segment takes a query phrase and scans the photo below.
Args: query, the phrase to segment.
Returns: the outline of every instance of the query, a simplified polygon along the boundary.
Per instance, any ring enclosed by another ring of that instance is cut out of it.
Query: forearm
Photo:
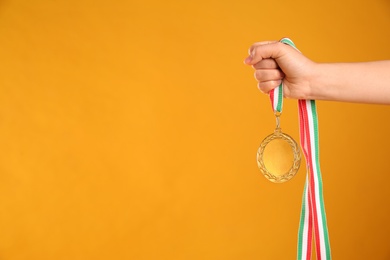
[[[390,61],[373,61],[375,62],[351,63],[319,63],[314,66],[311,82],[311,89],[309,99],[340,101],[367,103],[390,104]]]

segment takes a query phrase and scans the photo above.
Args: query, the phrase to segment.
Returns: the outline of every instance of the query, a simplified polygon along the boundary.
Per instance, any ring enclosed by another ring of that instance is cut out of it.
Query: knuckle
[[[252,55],[254,52],[256,48],[256,45],[252,45],[248,50],[248,54],[252,56]]]
[[[258,88],[260,91],[261,92],[264,94],[268,94],[270,89],[269,88],[268,84],[267,83],[263,83],[259,82],[258,84]]]
[[[276,69],[275,72],[275,78],[280,79],[284,76],[281,70]]]
[[[261,71],[257,70],[254,72],[254,76],[256,80],[260,82],[261,80]]]
[[[266,93],[264,87],[264,85],[260,83],[258,83],[257,86],[260,92],[264,93],[265,94]]]

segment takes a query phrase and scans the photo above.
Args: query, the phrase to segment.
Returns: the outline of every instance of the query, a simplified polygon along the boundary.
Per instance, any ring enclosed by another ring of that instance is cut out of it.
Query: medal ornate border
[[[281,183],[285,182],[289,180],[295,176],[299,169],[301,160],[301,156],[299,147],[293,138],[287,134],[281,132],[280,129],[276,129],[275,132],[267,136],[261,143],[258,149],[257,156],[257,161],[258,167],[266,178],[270,181],[276,183]],[[293,151],[293,155],[294,157],[292,167],[284,174],[280,176],[276,176],[270,172],[268,170],[265,166],[263,159],[264,150],[269,143],[276,139],[281,139],[287,141],[291,147]]]

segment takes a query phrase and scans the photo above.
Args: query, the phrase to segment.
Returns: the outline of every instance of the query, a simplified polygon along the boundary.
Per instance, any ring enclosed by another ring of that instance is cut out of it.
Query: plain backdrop
[[[279,260],[295,259],[300,207],[306,171],[303,163],[297,176],[286,184],[276,184],[266,181],[256,166],[256,151],[262,139],[274,130],[275,123],[268,96],[257,91],[252,69],[242,63],[252,42],[290,37],[305,55],[317,62],[351,62],[390,59],[390,3],[386,0],[358,1],[265,0],[129,1],[73,0],[62,1],[44,0],[0,0],[0,260],[90,259],[181,260],[250,260],[254,259]],[[390,106],[325,102],[318,103],[321,161],[330,240],[334,259],[389,259],[390,163]],[[299,141],[297,106],[296,100],[285,100],[281,124],[283,130]]]

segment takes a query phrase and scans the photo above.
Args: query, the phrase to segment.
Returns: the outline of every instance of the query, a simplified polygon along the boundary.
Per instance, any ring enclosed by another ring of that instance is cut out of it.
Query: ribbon
[[[312,240],[314,234],[314,238],[317,260],[331,260],[331,254],[325,210],[323,194],[322,180],[320,168],[319,155],[319,146],[318,123],[317,112],[315,100],[298,100],[300,128],[300,141],[306,160],[307,172],[303,195],[299,228],[298,237],[298,243],[297,260],[310,260],[312,253]],[[279,86],[270,92],[271,103],[275,114],[279,116],[282,111],[283,103],[283,82]],[[298,50],[293,42],[287,38],[283,38],[280,42],[288,45]]]

